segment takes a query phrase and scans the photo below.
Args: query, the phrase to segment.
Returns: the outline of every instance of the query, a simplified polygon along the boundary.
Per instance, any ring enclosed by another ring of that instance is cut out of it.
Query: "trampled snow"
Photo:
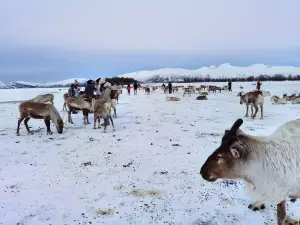
[[[112,132],[112,127],[108,126],[108,133],[103,133],[103,129],[92,129],[93,124],[84,126],[81,112],[72,116],[75,123],[60,136],[52,125],[53,136],[47,136],[43,120],[30,120],[29,125],[34,134],[28,136],[22,123],[20,132],[22,136],[16,137],[19,101],[30,99],[41,93],[53,93],[55,106],[61,111],[63,104],[63,94],[68,89],[25,89],[1,90],[0,129],[1,150],[0,155],[0,225],[61,225],[66,224],[145,225],[152,224],[193,225],[214,224],[237,225],[251,225],[276,224],[276,210],[274,206],[266,205],[266,209],[260,212],[254,212],[246,208],[252,201],[243,188],[243,182],[218,181],[214,183],[205,182],[199,174],[200,168],[208,156],[219,146],[224,130],[230,127],[236,119],[243,118],[244,122],[241,128],[247,133],[255,135],[269,135],[279,126],[300,116],[300,105],[272,105],[268,96],[265,100],[264,120],[256,119],[245,118],[245,106],[239,104],[238,94],[240,84],[244,87],[243,92],[255,89],[253,83],[233,83],[233,92],[209,93],[207,101],[196,101],[196,95],[182,97],[182,91],[174,94],[182,99],[178,102],[167,102],[166,97],[160,90],[147,95],[141,90],[137,96],[125,94],[124,89],[117,106],[118,118],[114,119],[116,131]],[[291,94],[298,91],[300,82],[263,82],[262,87],[273,95]],[[287,204],[288,215],[296,219],[300,218],[299,201]],[[90,114],[90,123],[94,118]],[[215,83],[220,86],[226,83]]]

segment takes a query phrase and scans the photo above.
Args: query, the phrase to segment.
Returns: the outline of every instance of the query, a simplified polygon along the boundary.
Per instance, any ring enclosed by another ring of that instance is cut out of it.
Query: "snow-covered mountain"
[[[11,88],[44,88],[63,87],[68,87],[73,83],[75,79],[78,81],[80,86],[84,86],[87,80],[90,80],[85,78],[71,78],[73,79],[68,79],[60,81],[55,82],[41,83],[36,83],[23,81],[19,81],[8,83],[6,83],[0,82],[0,89]]]
[[[207,67],[202,67],[198,69],[193,70],[178,68],[166,68],[155,70],[150,71],[146,70],[123,74],[117,77],[132,78],[141,82],[164,82],[168,81],[177,82],[181,82],[190,78],[192,79],[197,78],[223,79],[234,78],[247,78],[252,76],[257,77],[261,75],[270,76],[278,75],[289,76],[289,75],[294,76],[300,75],[300,67],[286,66],[270,66],[262,64],[255,64],[245,67],[233,66],[227,63],[216,66],[214,65]],[[75,78],[69,79],[55,82],[43,83],[35,83],[23,81],[19,81],[10,83],[4,83],[0,81],[0,89],[7,88],[37,88],[64,87],[68,87],[74,82]],[[82,87],[88,79],[84,78],[76,78]]]
[[[300,67],[286,66],[270,66],[262,64],[254,64],[250,66],[246,67],[233,66],[227,63],[217,66],[201,67],[201,68],[193,70],[178,68],[167,68],[149,71],[148,70],[140,71],[119,75],[119,77],[129,77],[139,81],[146,82],[156,82],[169,80],[173,81],[181,81],[187,78],[202,78],[209,77],[213,79],[228,78],[246,78],[252,76],[256,77],[261,75],[272,76],[279,74],[286,76],[290,75],[294,76],[296,75],[300,75]]]

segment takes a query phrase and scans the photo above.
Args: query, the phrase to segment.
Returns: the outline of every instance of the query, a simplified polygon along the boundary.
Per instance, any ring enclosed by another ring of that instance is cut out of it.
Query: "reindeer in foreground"
[[[42,95],[39,95],[34,98],[28,101],[33,102],[45,103],[50,102],[51,104],[55,104],[53,103],[54,99],[54,95],[52,94],[46,94]]]
[[[300,120],[293,120],[281,126],[270,136],[261,137],[248,135],[239,129],[243,122],[243,119],[238,119],[233,125],[230,130],[226,130],[222,139],[221,144],[207,159],[201,168],[200,173],[205,180],[210,182],[214,182],[219,179],[242,179],[246,184],[246,189],[249,193],[256,201],[254,205],[266,202],[277,205],[277,225],[289,224],[286,220],[286,198],[291,197],[295,199],[300,197],[300,186],[299,182],[300,176],[300,153],[300,141],[299,137],[300,133]],[[290,224],[300,224],[298,222]]]
[[[240,98],[240,104],[246,103],[246,113],[245,117],[248,117],[249,105],[251,105],[251,116],[253,119],[255,118],[258,111],[258,105],[260,105],[261,113],[261,120],[263,117],[263,111],[264,97],[261,91],[250,91],[252,92],[247,92],[247,93],[243,95],[241,91],[238,95]],[[255,113],[253,115],[253,105],[255,109]]]
[[[20,135],[19,131],[21,122],[24,120],[24,123],[28,133],[30,134],[31,132],[28,126],[28,122],[30,118],[39,119],[44,119],[45,124],[47,128],[47,134],[51,135],[52,133],[51,129],[50,128],[50,119],[55,125],[58,133],[61,134],[63,131],[63,121],[60,116],[54,105],[50,104],[41,103],[28,101],[24,101],[26,102],[22,102],[19,106],[20,117],[18,121],[17,132],[18,137]]]

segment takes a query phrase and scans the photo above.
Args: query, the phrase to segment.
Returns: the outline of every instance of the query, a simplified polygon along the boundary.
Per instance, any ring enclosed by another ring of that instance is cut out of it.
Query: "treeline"
[[[241,82],[243,81],[247,81],[251,82],[259,80],[262,81],[296,81],[300,80],[300,75],[292,76],[293,75],[285,76],[281,74],[276,74],[273,76],[264,75],[256,76],[250,76],[246,78],[242,78],[238,77],[234,78],[211,78],[210,76],[204,77],[184,78],[183,81],[184,83],[197,82],[226,82],[230,80],[235,81]]]
[[[114,85],[122,85],[133,84],[135,81],[136,80],[132,78],[122,77],[113,77],[109,78],[105,78],[105,80]]]

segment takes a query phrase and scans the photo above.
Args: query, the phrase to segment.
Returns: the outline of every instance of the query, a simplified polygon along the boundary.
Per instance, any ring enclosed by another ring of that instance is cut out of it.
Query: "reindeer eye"
[[[223,158],[222,155],[217,155],[218,160],[219,159]]]

